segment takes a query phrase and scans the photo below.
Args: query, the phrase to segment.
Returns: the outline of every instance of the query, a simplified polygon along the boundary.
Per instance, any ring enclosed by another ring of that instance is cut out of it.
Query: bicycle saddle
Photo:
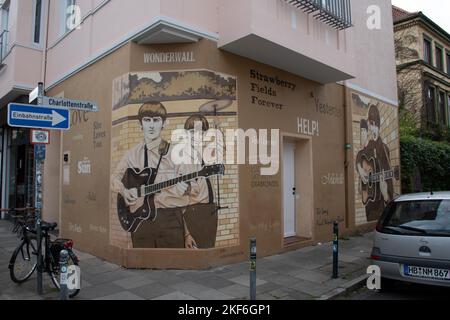
[[[44,231],[52,231],[57,227],[57,223],[50,223],[42,221],[41,225],[41,229]]]

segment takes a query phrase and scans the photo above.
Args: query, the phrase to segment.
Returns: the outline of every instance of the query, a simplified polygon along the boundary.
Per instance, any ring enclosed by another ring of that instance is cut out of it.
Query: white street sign
[[[69,109],[74,110],[79,110],[91,112],[98,112],[98,107],[94,102],[68,99],[53,97],[43,97],[43,105],[46,106],[53,108]]]
[[[36,87],[29,95],[29,103],[31,103],[38,98],[39,87]]]

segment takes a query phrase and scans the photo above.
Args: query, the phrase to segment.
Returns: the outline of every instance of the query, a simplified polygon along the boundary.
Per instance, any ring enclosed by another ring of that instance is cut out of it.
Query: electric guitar
[[[155,206],[154,199],[156,194],[165,189],[172,187],[181,182],[186,182],[194,180],[200,177],[208,177],[218,175],[224,175],[226,169],[222,163],[217,165],[206,166],[200,171],[185,175],[166,181],[154,184],[155,178],[155,169],[147,168],[139,172],[131,168],[126,171],[122,180],[124,187],[129,190],[136,189],[138,199],[134,205],[127,205],[122,195],[118,193],[117,202],[117,206],[119,221],[124,230],[128,232],[135,232],[143,221],[150,220],[154,222],[157,216],[157,210]]]
[[[361,180],[362,197],[362,201],[365,206],[370,202],[375,202],[378,198],[381,192],[379,184],[383,177],[384,181],[396,179],[394,180],[399,180],[400,176],[399,168],[398,166],[391,170],[380,171],[378,163],[375,158],[367,158],[363,154],[362,167],[369,175],[367,183],[365,183]]]

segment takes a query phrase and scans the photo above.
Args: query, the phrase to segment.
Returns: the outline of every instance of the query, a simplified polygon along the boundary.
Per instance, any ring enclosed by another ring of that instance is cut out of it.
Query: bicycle
[[[13,231],[16,233],[20,232],[21,239],[20,243],[13,253],[9,263],[10,275],[12,281],[18,284],[26,282],[31,276],[37,268],[38,250],[38,244],[37,233],[34,226],[35,222],[31,223],[30,221],[35,220],[35,216],[25,216],[17,219]],[[56,229],[58,223],[48,223],[42,220],[41,224],[42,236],[41,234],[42,251],[42,273],[47,272],[51,279],[54,286],[60,291],[60,286],[59,282],[60,276],[60,254],[61,250],[67,250],[69,257],[68,265],[78,265],[79,260],[72,250],[73,246],[73,241],[69,239],[61,239],[51,240],[49,232]],[[69,290],[69,297],[73,298],[79,293],[79,289]]]

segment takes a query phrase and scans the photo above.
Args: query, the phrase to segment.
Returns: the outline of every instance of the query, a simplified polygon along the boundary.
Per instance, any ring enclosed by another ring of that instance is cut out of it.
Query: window
[[[62,34],[64,34],[70,31],[71,30],[70,25],[70,19],[73,13],[68,9],[76,4],[76,0],[62,0],[61,3],[62,3],[61,7],[62,13],[61,11],[62,22],[61,20],[62,28]]]
[[[7,53],[8,47],[8,34],[9,14],[9,7],[4,7],[4,8],[0,10],[1,15],[0,42],[0,63],[4,59]]]
[[[429,87],[427,91],[427,119],[429,123],[436,123],[435,102],[436,104],[436,91],[434,87]]]
[[[424,39],[424,61],[429,64],[433,63],[432,62],[431,60],[432,54],[432,50],[431,41],[427,39]]]
[[[420,201],[414,201],[396,202],[391,204],[387,209],[387,213],[383,221],[381,221],[379,228],[384,233],[390,233],[402,235],[444,236],[445,235],[450,235],[450,200],[428,200]]]
[[[447,98],[447,123],[450,127],[450,93],[448,93]]]
[[[443,65],[443,49],[441,47],[437,46],[435,48],[435,52],[436,68],[437,68],[442,71],[444,70]]]
[[[441,92],[443,91],[439,92],[439,123],[443,126],[447,125],[446,120],[446,105],[445,92]]]
[[[446,56],[447,69],[447,73],[450,74],[450,53],[447,53]]]
[[[41,31],[42,11],[42,0],[35,0],[34,13],[34,43],[40,44],[41,35]]]

